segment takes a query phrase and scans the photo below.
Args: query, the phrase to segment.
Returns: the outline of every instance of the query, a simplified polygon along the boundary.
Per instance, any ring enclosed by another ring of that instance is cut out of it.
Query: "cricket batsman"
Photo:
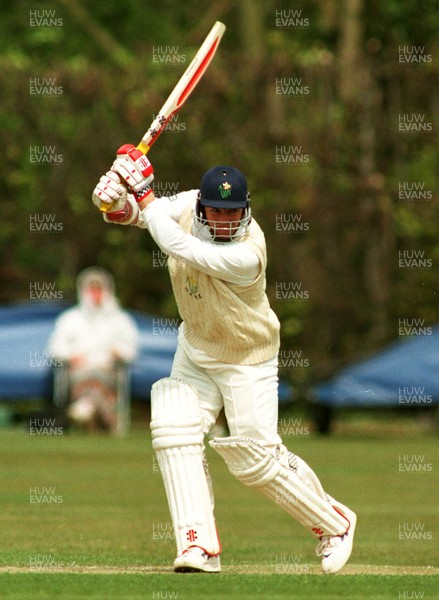
[[[167,197],[156,198],[152,190],[153,168],[146,156],[128,143],[119,149],[113,166],[100,180],[93,193],[94,205],[108,207],[103,217],[106,222],[140,227],[147,230],[159,247],[167,254],[171,283],[181,319],[177,348],[170,377],[159,380],[153,385],[151,395],[151,420],[152,442],[163,480],[176,539],[177,551],[174,567],[175,572],[220,572],[220,542],[215,524],[212,485],[204,455],[204,438],[214,424],[223,406],[231,437],[214,438],[209,443],[222,457],[233,476],[246,485],[257,489],[304,526],[317,541],[317,551],[324,573],[336,573],[345,565],[351,555],[356,519],[354,512],[327,494],[313,470],[298,456],[287,450],[277,432],[278,412],[278,375],[279,321],[270,307],[265,291],[267,256],[264,234],[252,215],[245,176],[233,166],[214,166],[203,175],[199,188]]]

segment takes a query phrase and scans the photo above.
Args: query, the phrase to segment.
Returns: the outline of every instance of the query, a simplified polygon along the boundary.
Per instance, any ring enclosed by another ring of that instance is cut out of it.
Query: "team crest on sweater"
[[[198,280],[193,277],[187,276],[186,279],[186,284],[185,288],[186,290],[189,294],[190,295],[196,299],[201,299],[202,297],[200,293],[198,291]]]

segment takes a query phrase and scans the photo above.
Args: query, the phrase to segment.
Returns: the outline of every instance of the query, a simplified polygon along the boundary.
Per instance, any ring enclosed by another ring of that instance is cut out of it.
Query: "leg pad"
[[[153,446],[164,484],[175,533],[178,556],[191,546],[199,546],[211,556],[220,553],[220,546],[216,530],[208,477],[204,460],[202,421],[196,392],[192,387],[177,379],[165,378],[154,384],[151,395],[152,415],[151,426]]]
[[[344,533],[349,525],[348,521],[332,507],[326,496],[322,498],[314,489],[301,480],[297,473],[283,465],[264,447],[252,439],[236,436],[227,438],[216,438],[209,443],[223,458],[232,474],[245,485],[257,488],[262,493],[276,502],[286,512],[292,516],[317,537],[340,535]]]

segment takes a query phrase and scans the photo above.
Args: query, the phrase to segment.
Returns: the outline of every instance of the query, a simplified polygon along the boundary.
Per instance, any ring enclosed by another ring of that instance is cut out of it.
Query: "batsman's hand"
[[[111,170],[116,172],[126,184],[131,191],[139,192],[145,188],[150,186],[154,178],[154,170],[152,165],[146,156],[132,144],[126,144],[117,149],[117,157],[112,166]]]
[[[93,203],[103,212],[105,221],[123,225],[136,224],[138,217],[140,211],[135,197],[129,192],[117,173],[110,171],[101,177],[93,193],[92,198]]]
[[[109,171],[101,177],[92,194],[92,201],[101,211],[103,206],[104,208],[103,212],[107,212],[107,210],[116,211],[122,210],[127,201],[128,190],[121,180],[118,174],[113,171]]]

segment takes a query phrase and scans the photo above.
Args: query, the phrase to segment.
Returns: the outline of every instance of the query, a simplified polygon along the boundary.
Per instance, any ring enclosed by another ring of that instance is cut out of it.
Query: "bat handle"
[[[142,141],[137,145],[137,149],[141,151],[144,155],[146,155],[150,149],[150,145],[143,141]]]
[[[114,203],[110,204],[102,202],[101,203],[99,209],[100,211],[104,213],[111,212],[112,207],[114,206]]]

